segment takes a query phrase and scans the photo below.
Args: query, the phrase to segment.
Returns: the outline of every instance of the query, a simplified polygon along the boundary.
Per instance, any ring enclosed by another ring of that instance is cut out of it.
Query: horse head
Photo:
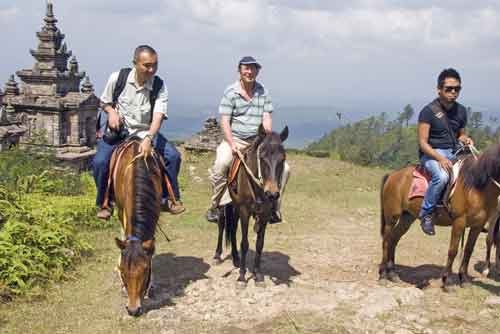
[[[276,200],[280,197],[279,190],[279,182],[284,166],[286,155],[284,147],[282,143],[288,138],[288,127],[286,126],[279,135],[277,132],[267,133],[261,123],[258,131],[258,135],[256,141],[258,164],[260,164],[260,175],[263,181],[263,188],[265,196],[270,200]]]
[[[152,262],[152,257],[154,253],[154,239],[143,241],[137,238],[132,237],[124,241],[116,238],[116,244],[121,251],[119,268],[121,280],[127,292],[128,300],[126,308],[130,316],[139,316],[143,313],[142,302],[151,282]]]

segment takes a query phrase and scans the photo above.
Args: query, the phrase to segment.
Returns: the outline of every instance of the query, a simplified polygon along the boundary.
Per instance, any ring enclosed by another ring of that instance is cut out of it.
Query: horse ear
[[[148,253],[152,253],[154,249],[155,243],[154,239],[149,240],[143,241],[142,246],[144,250]]]
[[[126,248],[126,241],[120,240],[119,238],[115,238],[115,241],[118,248],[122,250]]]
[[[282,142],[283,142],[288,138],[289,132],[288,126],[285,126],[285,127],[280,134],[281,143]]]

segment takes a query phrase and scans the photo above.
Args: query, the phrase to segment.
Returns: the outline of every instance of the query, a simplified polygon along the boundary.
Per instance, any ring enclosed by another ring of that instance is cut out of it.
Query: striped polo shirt
[[[240,94],[240,82],[236,81],[226,89],[219,106],[219,114],[231,116],[231,127],[233,136],[242,139],[247,139],[256,135],[259,126],[262,122],[264,112],[273,113],[273,107],[270,95],[263,85],[256,81],[252,98],[248,103]]]

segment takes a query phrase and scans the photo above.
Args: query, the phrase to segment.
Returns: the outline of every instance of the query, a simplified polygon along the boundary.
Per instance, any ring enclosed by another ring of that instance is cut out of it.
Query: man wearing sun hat
[[[234,153],[249,146],[257,134],[258,128],[262,124],[266,132],[272,133],[272,119],[273,107],[271,98],[267,89],[260,83],[255,80],[262,67],[254,57],[246,56],[239,61],[238,66],[239,79],[226,88],[219,106],[220,122],[224,135],[224,139],[218,147],[214,164],[211,170],[210,180],[213,188],[213,195],[211,199],[211,205],[207,213],[207,221],[216,222],[218,218],[218,207],[231,201],[229,194],[226,190],[227,176]],[[280,184],[280,193],[282,194],[286,185],[289,174],[289,166],[285,161]],[[281,195],[271,218],[271,223],[276,223],[281,221],[280,205]]]

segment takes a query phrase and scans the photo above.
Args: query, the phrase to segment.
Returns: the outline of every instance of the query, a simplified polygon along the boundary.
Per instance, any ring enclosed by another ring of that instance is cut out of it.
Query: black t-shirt
[[[428,142],[432,148],[449,149],[449,148],[456,149],[457,138],[459,129],[465,128],[467,121],[467,115],[466,108],[462,105],[458,103],[454,104],[451,109],[446,112],[444,108],[440,104],[438,99],[423,108],[419,115],[418,122],[430,124],[430,126]],[[447,117],[450,130],[452,133],[451,135],[446,124],[446,119],[443,120],[444,117]],[[433,104],[436,110],[440,111],[436,113],[432,109]]]

